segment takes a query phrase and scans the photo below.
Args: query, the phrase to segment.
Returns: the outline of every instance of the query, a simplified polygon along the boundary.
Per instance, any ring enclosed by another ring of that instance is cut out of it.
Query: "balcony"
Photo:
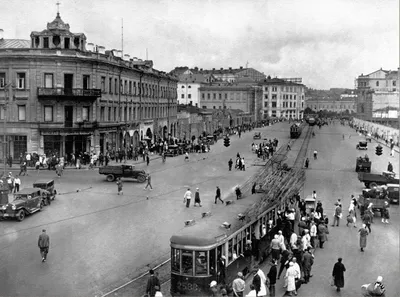
[[[38,98],[41,99],[52,99],[56,97],[57,98],[72,98],[89,99],[94,100],[99,97],[101,97],[101,89],[88,89],[66,88],[46,88],[38,87],[37,92]]]

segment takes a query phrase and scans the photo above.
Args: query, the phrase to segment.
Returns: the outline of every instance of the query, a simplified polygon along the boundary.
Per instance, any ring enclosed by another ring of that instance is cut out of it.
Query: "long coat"
[[[303,256],[303,267],[302,267],[304,272],[309,274],[311,272],[311,268],[314,262],[313,255],[309,252],[305,252]]]
[[[360,237],[360,248],[365,248],[367,244],[367,240],[368,232],[366,229],[367,228],[361,228],[359,229]]]
[[[322,243],[323,242],[327,241],[327,236],[328,232],[327,228],[324,224],[320,224],[318,227],[318,233],[319,239]]]
[[[332,275],[334,278],[334,285],[339,288],[343,288],[344,286],[344,273],[346,270],[345,266],[342,263],[338,262],[334,264]]]
[[[156,276],[152,275],[151,275],[148,280],[147,284],[146,293],[148,293],[151,297],[155,296],[156,291],[155,288],[157,285],[160,289],[160,284],[159,280]]]
[[[296,289],[295,279],[300,277],[298,274],[298,273],[293,266],[292,266],[287,269],[285,277],[286,277],[287,285],[287,289],[285,289],[289,292],[297,290]]]

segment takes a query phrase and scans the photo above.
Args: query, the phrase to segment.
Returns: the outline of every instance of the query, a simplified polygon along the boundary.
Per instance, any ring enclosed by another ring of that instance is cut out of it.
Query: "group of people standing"
[[[253,142],[251,146],[252,150],[252,151],[256,153],[258,158],[262,158],[263,160],[267,159],[271,156],[272,157],[277,148],[279,143],[278,139],[274,138],[274,140],[270,139],[259,144]]]

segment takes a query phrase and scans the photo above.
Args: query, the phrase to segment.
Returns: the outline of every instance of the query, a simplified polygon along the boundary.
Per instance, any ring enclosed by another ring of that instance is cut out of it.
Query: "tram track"
[[[148,271],[150,268],[154,270],[160,281],[162,288],[171,281],[170,271],[170,267],[169,265],[171,258],[166,255],[164,260],[160,263],[154,266],[149,265],[141,268],[142,272],[136,277],[105,293],[96,294],[96,297],[119,296],[142,296],[145,292],[147,281]],[[243,193],[250,192],[252,186],[255,180],[257,180],[263,175],[274,169],[274,164],[280,164],[284,161],[279,161],[280,157],[283,160],[282,156],[286,156],[288,152],[286,148],[288,144],[293,144],[302,139],[299,138],[295,139],[291,139],[282,145],[266,163],[260,169],[258,173],[248,178],[240,187]],[[305,158],[313,127],[307,126],[307,131],[304,139],[294,163],[294,168],[303,168],[304,157]]]

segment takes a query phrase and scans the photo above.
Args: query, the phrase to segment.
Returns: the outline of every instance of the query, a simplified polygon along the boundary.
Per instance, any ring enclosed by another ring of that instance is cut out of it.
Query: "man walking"
[[[277,262],[276,260],[272,260],[271,267],[267,275],[267,276],[269,280],[269,287],[270,295],[271,297],[275,297],[275,287],[277,275]]]
[[[336,226],[339,226],[339,221],[342,215],[342,211],[341,206],[339,203],[335,203],[336,206],[334,215],[332,227],[334,227],[336,222]]]
[[[147,178],[147,183],[144,189],[147,189],[147,187],[150,187],[150,190],[152,190],[151,180],[151,176],[149,172],[147,175],[147,176],[146,180]]]
[[[156,287],[160,288],[160,282],[158,278],[154,275],[154,271],[151,269],[149,272],[150,276],[148,280],[146,290],[146,294],[151,297],[155,297],[156,291]]]
[[[361,228],[360,228],[358,232],[360,233],[360,238],[359,240],[361,252],[364,252],[364,248],[366,248],[367,242],[367,240],[368,232],[365,224],[363,224]]]
[[[42,231],[42,234],[39,235],[38,242],[38,247],[39,247],[42,258],[42,262],[45,262],[47,258],[47,256],[49,249],[49,237],[46,233],[46,231],[44,228]]]
[[[306,251],[303,256],[303,267],[304,277],[305,283],[308,283],[310,278],[311,276],[312,278],[311,269],[314,262],[314,256],[311,252],[311,247],[307,247]]]
[[[222,203],[223,205],[224,203],[224,202],[221,198],[221,192],[219,186],[217,186],[216,189],[215,204],[217,204],[217,200],[219,199]]]
[[[232,158],[228,161],[229,172],[230,171],[231,171],[233,163]]]
[[[14,193],[15,193],[19,192],[20,186],[21,185],[21,181],[19,177],[20,176],[16,176],[14,179]]]
[[[195,197],[194,206],[196,207],[198,203],[199,207],[202,207],[200,198],[199,189],[200,188],[196,188]]]
[[[232,289],[235,297],[243,297],[244,292],[245,288],[245,282],[243,279],[243,274],[242,272],[238,272],[237,277],[233,282],[232,285]]]
[[[186,207],[189,208],[191,199],[192,193],[190,190],[190,188],[188,188],[184,195],[184,204],[186,201]]]
[[[120,195],[120,194],[123,195],[123,184],[121,178],[118,178],[116,183],[117,185],[117,192],[118,190],[117,194]]]

